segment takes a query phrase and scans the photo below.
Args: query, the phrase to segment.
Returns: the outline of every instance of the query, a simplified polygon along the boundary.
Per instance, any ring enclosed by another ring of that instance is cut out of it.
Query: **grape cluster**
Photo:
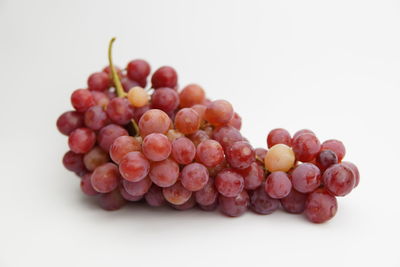
[[[267,138],[268,149],[258,148],[254,149],[241,133],[241,118],[227,100],[208,100],[202,87],[196,84],[189,84],[179,91],[177,72],[167,65],[158,69],[150,77],[151,67],[145,60],[132,60],[124,70],[113,66],[111,53],[113,39],[109,48],[109,66],[89,76],[86,88],[75,90],[70,97],[74,110],[63,113],[57,120],[58,131],[68,136],[69,151],[63,157],[64,166],[79,176],[81,188],[84,194],[95,197],[102,209],[115,210],[130,202],[146,201],[152,207],[167,205],[179,210],[186,210],[196,206],[208,212],[217,208],[225,215],[234,217],[242,214],[249,208],[258,214],[269,214],[281,207],[289,213],[304,213],[311,222],[320,223],[330,219],[335,215],[337,208],[336,196],[344,196],[359,184],[359,175],[356,165],[342,160],[346,152],[343,144],[336,140],[328,140],[321,144],[313,132],[306,130],[299,131],[293,137],[284,129],[271,130]]]

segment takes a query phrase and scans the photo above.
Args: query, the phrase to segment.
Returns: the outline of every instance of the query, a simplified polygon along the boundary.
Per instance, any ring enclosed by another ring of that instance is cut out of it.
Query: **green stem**
[[[110,41],[109,43],[108,52],[109,67],[110,67],[112,78],[116,91],[118,97],[124,97],[127,95],[124,91],[122,85],[115,68],[113,64],[112,55],[112,48],[113,44],[116,39],[114,36]]]

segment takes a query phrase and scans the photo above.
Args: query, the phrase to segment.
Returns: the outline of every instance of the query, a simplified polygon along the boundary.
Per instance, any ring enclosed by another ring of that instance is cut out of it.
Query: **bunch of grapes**
[[[196,206],[205,211],[211,211],[218,208],[223,214],[234,217],[242,215],[248,208],[259,214],[269,214],[281,207],[291,213],[304,213],[311,222],[320,223],[330,219],[335,215],[337,208],[336,196],[344,196],[359,184],[359,172],[354,164],[342,161],[346,151],[343,144],[336,140],[328,140],[321,145],[314,133],[308,130],[299,131],[292,137],[285,129],[276,129],[270,132],[267,138],[268,150],[261,148],[254,149],[240,132],[241,118],[234,110],[231,104],[224,100],[209,101],[202,87],[192,83],[179,90],[177,72],[167,65],[158,69],[152,74],[149,87],[148,80],[151,70],[150,66],[145,60],[132,60],[123,71],[113,65],[111,52],[114,38],[109,45],[109,66],[89,76],[86,89],[78,89],[72,93],[71,100],[74,110],[63,113],[57,120],[57,127],[61,133],[68,136],[69,151],[63,157],[63,165],[81,178],[80,185],[84,194],[97,198],[99,205],[106,210],[115,210],[131,202],[146,202],[153,207],[168,205],[179,210],[191,209]]]

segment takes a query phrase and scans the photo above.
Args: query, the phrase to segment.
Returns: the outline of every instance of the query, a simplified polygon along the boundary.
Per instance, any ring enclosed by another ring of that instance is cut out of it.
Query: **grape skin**
[[[323,174],[322,178],[325,186],[329,192],[336,196],[344,196],[350,193],[354,187],[355,183],[355,177],[354,173],[350,168],[345,165],[341,164],[335,164],[327,169]]]
[[[291,146],[291,143],[292,139],[289,132],[286,130],[281,128],[277,128],[270,131],[270,132],[268,135],[267,140],[268,148],[270,148],[275,145],[278,144],[284,144],[288,146]]]
[[[99,130],[105,126],[109,123],[109,120],[107,114],[101,106],[91,106],[84,114],[84,119],[85,125],[89,128],[93,130]]]
[[[232,146],[227,149],[226,154],[227,160],[231,167],[235,168],[236,169],[244,169],[249,167],[255,160],[255,154],[254,150],[250,144],[248,142],[244,141],[237,141],[239,142],[235,142]]]
[[[215,185],[217,189],[220,194],[226,197],[235,197],[239,195],[243,190],[244,186],[244,180],[242,176],[233,170],[231,169],[226,169],[221,171],[220,171],[215,178]]]
[[[151,186],[152,185],[152,181],[147,177],[145,177],[145,178],[137,182],[131,182],[125,179],[122,180],[122,184],[124,188],[128,194],[135,197],[142,196],[146,193],[147,193]]]
[[[210,177],[206,185],[200,190],[195,192],[195,198],[197,203],[204,206],[212,205],[217,199],[218,195],[218,193],[214,185],[214,179]]]
[[[309,220],[314,223],[322,223],[334,217],[337,211],[337,201],[335,197],[331,195],[324,189],[318,189],[309,195],[306,201],[304,213]]]
[[[141,144],[140,137],[135,138],[131,136],[121,136],[117,138],[116,138],[112,145],[111,145],[109,153],[112,160],[116,163],[120,163],[120,162],[125,155],[130,152],[136,151],[140,151],[141,149]]]
[[[321,182],[321,173],[319,169],[314,164],[308,163],[304,163],[295,167],[291,174],[292,179],[291,179],[294,189],[302,193],[309,193],[313,191],[320,186]]]
[[[172,147],[170,142],[166,136],[162,134],[157,133],[153,133],[148,135],[143,139],[142,148],[143,153],[149,160],[154,161],[160,161],[164,160],[169,157],[171,153]]]
[[[191,108],[183,108],[177,112],[174,123],[177,130],[186,135],[187,134],[192,134],[196,132],[199,129],[200,125],[200,118],[197,112]]]
[[[117,210],[121,208],[126,204],[126,200],[123,198],[118,189],[108,193],[103,194],[99,194],[98,198],[98,202],[101,208],[105,210],[112,211]]]
[[[83,154],[78,154],[73,152],[73,151],[69,151],[65,153],[63,159],[63,164],[66,169],[73,172],[77,173],[78,175],[87,171],[83,162]]]
[[[159,88],[153,93],[152,98],[152,102],[151,104],[152,108],[158,109],[162,110],[167,113],[174,111],[179,105],[179,97],[178,93],[174,90],[170,88]]]
[[[119,171],[123,178],[131,182],[138,182],[143,179],[148,175],[150,168],[150,163],[147,159],[141,152],[137,151],[133,151],[126,154],[122,159],[119,164]]]
[[[221,163],[224,159],[224,152],[222,147],[217,141],[213,140],[205,140],[200,143],[197,147],[196,154],[196,156],[199,160],[203,164],[208,167],[214,167]]]
[[[176,205],[181,205],[188,201],[192,194],[192,192],[188,190],[178,181],[178,182],[173,185],[169,187],[162,188],[164,197],[169,203]]]
[[[178,180],[179,174],[179,165],[173,160],[169,158],[165,160],[160,162],[156,162],[152,163],[151,168],[151,170],[149,174],[150,179],[157,185],[161,187],[168,187],[173,185]]]
[[[265,186],[261,186],[252,193],[250,199],[250,208],[255,212],[259,214],[266,215],[273,213],[274,211],[278,209],[280,204],[279,200],[269,197],[267,193],[265,192],[264,187]]]
[[[90,129],[86,128],[78,128],[73,131],[69,136],[68,140],[68,144],[70,148],[70,150],[78,154],[81,154],[88,153],[92,148],[95,144],[96,140],[96,136],[94,132]]]
[[[289,213],[298,214],[302,213],[305,209],[305,205],[306,201],[308,195],[306,194],[301,193],[297,191],[292,188],[291,192],[285,197],[281,199],[280,200],[283,209]]]
[[[128,136],[128,134],[127,130],[118,125],[114,124],[109,124],[101,129],[98,134],[97,137],[97,141],[99,145],[103,150],[108,151],[113,143],[118,137],[123,136]]]
[[[224,214],[231,217],[237,217],[241,215],[246,211],[249,204],[249,198],[248,193],[244,190],[235,197],[226,197],[220,194],[218,199],[220,211]]]
[[[182,169],[181,174],[181,181],[183,186],[188,190],[193,191],[197,191],[202,189],[207,183],[209,178],[209,174],[207,169],[204,165],[197,163],[192,163],[187,165]]]
[[[159,207],[164,205],[165,203],[166,202],[162,192],[162,188],[161,188],[154,184],[152,184],[152,185],[148,191],[144,196],[147,203],[149,205],[153,207]]]
[[[321,148],[322,151],[326,150],[330,150],[334,152],[337,156],[338,158],[338,162],[341,162],[344,157],[346,153],[345,147],[343,143],[341,141],[333,139],[329,140],[328,140],[322,143]]]
[[[177,163],[186,165],[192,162],[195,157],[196,153],[196,149],[195,146],[191,140],[185,137],[179,137],[172,142],[172,156]]]
[[[81,113],[74,111],[69,111],[64,113],[58,118],[58,119],[56,123],[58,130],[63,134],[68,136],[71,132],[78,128],[80,128],[84,126],[84,121],[83,116]]]
[[[171,124],[171,120],[166,113],[160,110],[156,109],[151,109],[147,111],[141,116],[141,117],[138,124],[140,131],[141,136],[144,137],[152,133],[159,133],[166,134],[169,129]]]
[[[84,112],[91,107],[95,105],[95,102],[93,96],[89,90],[83,89],[77,89],[72,93],[71,98],[71,103],[74,108],[79,112]]]
[[[115,164],[111,163],[105,163],[95,169],[91,177],[91,183],[93,187],[97,192],[102,193],[107,193],[112,191],[118,187],[119,179],[118,167]]]
[[[232,106],[228,101],[222,100],[214,100],[207,108],[205,114],[205,119],[210,123],[215,126],[218,126],[225,125],[231,121],[234,112]]]
[[[292,185],[290,180],[288,176],[285,172],[279,171],[275,172],[273,172],[267,177],[265,185],[265,190],[268,195],[272,198],[279,199],[286,197],[290,192],[292,188]]]
[[[84,155],[83,160],[85,166],[87,170],[92,171],[93,171],[99,166],[109,161],[109,154],[100,148],[101,147],[96,146],[88,152],[88,153]]]
[[[205,97],[205,93],[203,89],[203,88],[196,84],[190,84],[185,87],[182,90],[179,95],[180,101],[180,107],[183,108],[187,107],[191,107],[197,104],[200,104],[204,101]]]

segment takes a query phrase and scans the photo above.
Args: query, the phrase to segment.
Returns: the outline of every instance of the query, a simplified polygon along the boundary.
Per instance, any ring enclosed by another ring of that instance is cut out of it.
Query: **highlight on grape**
[[[227,100],[210,100],[201,86],[197,84],[189,84],[182,88],[178,87],[178,75],[174,68],[165,65],[152,73],[149,63],[140,59],[130,61],[124,70],[113,65],[112,52],[113,38],[109,45],[109,66],[90,75],[85,88],[75,90],[70,97],[73,110],[63,113],[56,122],[59,131],[68,137],[69,151],[62,157],[65,168],[79,176],[81,188],[83,193],[98,200],[99,206],[106,210],[116,210],[129,203],[145,202],[152,207],[169,206],[180,211],[197,207],[205,211],[219,209],[221,213],[231,217],[241,216],[248,208],[258,214],[268,215],[280,208],[289,213],[302,214],[311,222],[322,223],[335,216],[338,206],[336,198],[349,194],[359,184],[360,174],[355,164],[343,160],[347,151],[342,142],[332,139],[321,143],[314,132],[303,128],[292,136],[287,130],[279,128],[269,132],[266,139],[266,148],[254,148],[240,132],[242,119]]]

